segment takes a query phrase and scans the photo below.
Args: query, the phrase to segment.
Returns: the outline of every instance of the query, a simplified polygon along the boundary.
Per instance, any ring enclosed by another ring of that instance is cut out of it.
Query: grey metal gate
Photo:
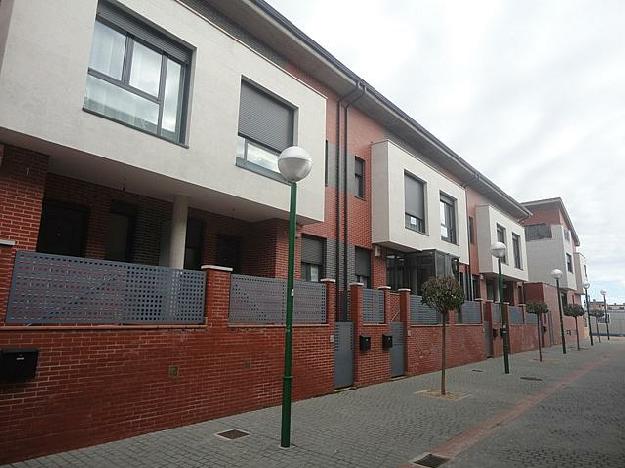
[[[491,322],[487,321],[483,321],[485,346],[486,356],[491,358],[493,355],[493,336],[491,326]]]
[[[353,370],[354,348],[353,322],[336,322],[335,326],[334,343],[334,388],[342,388],[351,386],[353,383]]]
[[[391,334],[393,338],[393,345],[390,351],[391,367],[391,377],[397,377],[405,374],[405,325],[401,322],[391,322]]]

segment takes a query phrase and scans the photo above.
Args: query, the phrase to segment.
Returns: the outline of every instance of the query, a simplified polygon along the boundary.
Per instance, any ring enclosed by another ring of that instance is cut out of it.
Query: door
[[[240,239],[236,237],[219,235],[216,241],[216,257],[217,265],[233,268],[233,273],[240,273]]]
[[[390,350],[391,368],[391,377],[398,377],[405,374],[405,328],[403,322],[391,322],[391,333],[393,340],[393,345]]]
[[[349,387],[353,384],[353,369],[354,347],[353,322],[335,322],[334,347],[334,389]]]
[[[44,200],[42,208],[42,213],[37,248],[38,252],[79,257],[84,255],[87,228],[88,210],[82,206],[66,203],[58,202],[50,200]]]

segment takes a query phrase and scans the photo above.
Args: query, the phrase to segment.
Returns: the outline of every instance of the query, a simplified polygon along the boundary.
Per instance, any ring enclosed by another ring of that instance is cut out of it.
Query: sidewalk
[[[625,373],[625,338],[591,346],[585,342],[580,353],[571,347],[565,357],[558,346],[544,350],[545,361],[539,364],[537,351],[512,355],[510,361],[511,375],[504,375],[502,359],[493,359],[448,370],[447,390],[461,397],[455,400],[436,398],[418,391],[439,388],[439,372],[298,402],[293,407],[293,448],[279,449],[280,425],[280,407],[275,407],[63,453],[11,465],[17,467],[151,467],[166,466],[189,467],[381,467],[410,466],[410,460],[430,452],[452,456],[442,467],[535,466],[625,466],[625,390],[622,384]],[[246,431],[250,434],[232,441],[214,435],[230,429]]]

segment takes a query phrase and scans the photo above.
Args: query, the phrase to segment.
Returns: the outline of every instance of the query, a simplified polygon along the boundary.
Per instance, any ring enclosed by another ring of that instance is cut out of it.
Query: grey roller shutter
[[[267,94],[255,88],[243,80],[241,84],[241,94],[239,120],[239,134],[264,145],[278,152],[292,146],[293,136],[293,110],[285,104],[281,103]]]
[[[97,17],[102,19],[123,30],[133,36],[164,52],[171,57],[186,64],[191,63],[192,51],[188,48],[166,36],[166,35],[144,24],[138,19],[119,8],[105,1],[98,2]]]
[[[355,248],[355,275],[369,277],[371,276],[371,258],[370,251],[365,249],[359,248]]]
[[[405,212],[410,215],[425,221],[424,210],[424,184],[413,177],[405,174]]]
[[[324,245],[323,240],[317,238],[311,237],[302,236],[301,253],[301,262],[308,263],[318,265],[323,265],[323,259]]]

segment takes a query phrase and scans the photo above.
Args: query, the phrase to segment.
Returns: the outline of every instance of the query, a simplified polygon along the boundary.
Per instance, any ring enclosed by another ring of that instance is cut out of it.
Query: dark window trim
[[[471,244],[475,244],[475,231],[474,218],[470,216],[468,218],[468,231],[469,243]]]
[[[512,242],[514,262],[514,266],[516,269],[523,270],[522,260],[521,245],[521,236],[513,232],[512,235]],[[519,247],[516,250],[515,247]]]
[[[502,263],[507,265],[508,263],[508,250],[507,252],[508,245],[506,241],[506,236],[507,232],[506,228],[498,223],[496,224],[497,240],[503,243],[506,245],[506,255],[501,259]],[[499,240],[499,233],[500,229],[502,230],[503,234],[503,240]]]
[[[136,205],[119,200],[113,199],[110,206],[109,213],[111,213],[126,216],[129,220],[128,231],[128,236],[126,240],[126,246],[127,262],[132,262],[134,259],[135,250],[134,245],[136,237],[137,221],[137,212],[138,210]]]
[[[51,206],[83,212],[85,216],[83,221],[84,237],[81,243],[80,249],[81,253],[80,257],[84,257],[86,252],[86,248],[89,236],[89,232],[88,232],[90,220],[91,212],[90,208],[86,206],[67,201],[44,197],[42,201],[42,214],[45,206]],[[35,250],[39,252],[39,246],[41,231],[41,217],[39,223],[39,231]]]
[[[422,191],[423,207],[423,211],[424,217],[423,219],[409,212],[405,211],[405,227],[410,230],[422,234],[427,235],[427,228],[426,217],[427,205],[426,201],[427,193],[427,182],[411,173],[407,171],[404,171],[404,185],[405,185],[405,178],[407,177],[412,179],[421,184]],[[417,227],[413,227],[409,222],[408,217],[413,217],[417,219],[422,225],[422,229],[419,228],[419,223],[417,223]],[[406,190],[405,186],[404,187],[404,195]]]
[[[360,199],[365,200],[367,191],[366,188],[366,161],[362,158],[355,156],[354,159],[354,172],[355,186],[354,195]],[[361,161],[362,174],[356,173],[357,161]],[[362,186],[362,194],[359,193],[361,184]]]
[[[235,163],[236,166],[250,171],[278,182],[280,182],[286,185],[290,185],[290,183],[279,173],[272,171],[271,170],[242,158],[237,157]]]
[[[458,245],[457,226],[457,199],[448,195],[443,192],[439,192],[440,198],[439,196],[440,201],[448,206],[452,209],[453,214],[452,225],[447,227],[448,231],[451,235],[447,237],[443,237],[441,232],[441,240]]]

